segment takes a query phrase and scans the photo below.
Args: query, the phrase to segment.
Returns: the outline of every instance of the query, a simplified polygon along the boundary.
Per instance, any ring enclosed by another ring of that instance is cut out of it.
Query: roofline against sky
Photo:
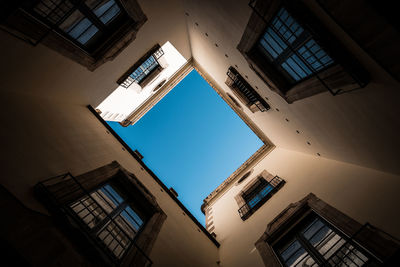
[[[275,146],[259,127],[245,114],[245,112],[232,103],[225,91],[221,89],[217,83],[194,58],[190,57],[187,61],[187,63],[180,68],[172,77],[169,81],[164,84],[158,91],[148,99],[136,110],[130,114],[127,118],[130,122],[128,125],[134,124],[155,105],[169,92],[183,79],[194,69],[199,73],[202,77],[216,92],[233,110],[257,136],[265,144],[251,156],[228,177],[213,191],[203,200],[203,204],[200,208],[204,214],[204,207],[214,199],[222,194],[242,174],[249,170],[275,148]]]
[[[264,144],[261,148],[256,151],[256,152],[228,177],[212,192],[203,200],[203,205],[201,206],[201,210],[204,214],[204,208],[213,200],[218,198],[223,195],[232,184],[243,174],[249,170],[253,167],[275,148],[275,146],[272,142],[256,124],[240,109],[230,101],[226,93],[219,87],[217,83],[201,66],[194,58],[193,61],[193,67],[207,82],[217,93],[233,110],[246,124],[259,138]]]
[[[194,223],[209,239],[216,247],[220,247],[219,243],[205,228],[194,216],[178,199],[167,187],[142,160],[125,142],[111,127],[98,113],[91,105],[87,105],[88,110],[96,117],[99,121],[121,144],[129,153],[140,165],[143,169],[147,171],[150,176],[159,184],[166,194],[170,196],[170,197],[184,212]]]
[[[123,126],[133,125],[142,117],[154,106],[167,94],[183,79],[193,70],[193,59],[189,58],[185,64],[176,72],[175,72],[167,82],[161,86],[161,88],[140,105],[139,108],[131,112],[124,121],[129,121],[129,124],[120,124]]]

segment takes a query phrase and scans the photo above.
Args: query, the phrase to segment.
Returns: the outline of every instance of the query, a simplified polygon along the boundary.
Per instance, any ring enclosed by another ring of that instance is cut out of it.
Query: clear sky
[[[256,151],[263,143],[240,118],[194,69],[190,74],[185,77],[180,83],[134,125],[123,127],[115,122],[107,122],[133,150],[137,149],[144,157],[143,161],[163,182],[168,188],[173,187],[178,194],[178,198],[199,221],[204,225],[206,220],[200,209],[203,199],[218,186]]]

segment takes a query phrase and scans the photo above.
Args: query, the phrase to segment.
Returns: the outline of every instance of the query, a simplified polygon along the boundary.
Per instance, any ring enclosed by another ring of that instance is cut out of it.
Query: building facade
[[[3,211],[1,233],[3,261],[7,266],[275,266],[347,265],[397,266],[399,262],[399,209],[400,167],[398,158],[400,121],[397,110],[399,95],[399,31],[392,4],[361,0],[344,2],[335,0],[301,1],[270,0],[212,1],[180,0],[158,1],[113,0],[93,1],[42,0],[38,1],[3,1],[0,5],[2,60],[0,86],[2,122],[2,170],[0,194]],[[197,69],[217,92],[266,144],[207,197],[201,207],[206,216],[206,228],[197,222],[176,197],[124,142],[105,124],[104,119],[115,120],[126,126],[133,124],[193,68]],[[126,111],[110,110],[101,105],[118,88],[139,92],[151,87],[151,96],[134,108],[128,100]],[[157,50],[168,42],[183,57],[166,78],[161,76],[177,61],[146,62],[152,54],[157,61]]]

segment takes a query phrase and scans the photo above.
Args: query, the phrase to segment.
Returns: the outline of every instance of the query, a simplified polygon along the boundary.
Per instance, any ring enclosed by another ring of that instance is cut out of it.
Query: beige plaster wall
[[[104,165],[116,160],[125,168],[136,175],[155,197],[163,210],[168,216],[157,239],[150,256],[156,266],[214,266],[218,258],[218,249],[198,228],[194,223],[162,189],[149,174],[141,168],[138,162],[126,151],[112,135],[107,133],[105,128],[85,106],[39,97],[29,97],[18,94],[2,93],[0,109],[1,114],[12,114],[12,116],[3,116],[0,136],[2,151],[0,160],[2,171],[0,182],[28,207],[41,212],[46,212],[40,203],[33,197],[32,188],[37,182],[68,171],[76,175]]]
[[[327,16],[314,0],[305,1],[317,14],[326,25],[363,65],[370,73],[372,77],[371,83],[364,89],[333,97],[328,91],[296,102],[292,104],[288,104],[279,96],[271,91],[268,87],[249,67],[244,58],[236,48],[239,43],[252,11],[248,4],[249,0],[239,0],[235,1],[223,0],[218,1],[208,0],[201,1],[193,0],[184,0],[185,10],[189,15],[187,19],[188,29],[193,58],[198,62],[217,83],[222,90],[232,92],[225,84],[227,69],[231,66],[235,66],[243,77],[248,76],[248,81],[271,106],[271,110],[267,112],[252,113],[245,107],[244,111],[264,132],[276,146],[313,155],[319,153],[324,157],[399,174],[400,168],[397,158],[400,142],[397,136],[397,131],[400,127],[400,118],[397,114],[398,100],[400,96],[399,84],[364,51],[337,25]]]
[[[292,151],[281,148],[277,148],[255,167],[252,175],[239,185],[234,185],[219,198],[212,203],[215,231],[218,240],[221,244],[220,252],[221,266],[263,266],[262,260],[255,248],[254,244],[261,236],[270,221],[292,202],[298,201],[312,191],[315,195],[363,224],[368,222],[395,236],[400,237],[400,218],[398,205],[400,198],[398,191],[400,187],[400,177],[371,169]],[[275,175],[282,177],[287,182],[284,186],[246,221],[242,221],[239,216],[237,203],[234,198],[249,181],[260,173],[264,169]]]
[[[34,48],[0,30],[0,109],[1,119],[0,142],[1,151],[0,164],[2,171],[0,182],[29,208],[45,213],[44,208],[33,198],[32,187],[39,181],[68,171],[77,175],[117,160],[122,166],[137,176],[156,198],[160,206],[168,216],[157,239],[150,256],[156,266],[215,266],[218,259],[218,249],[197,227],[194,223],[178,206],[140,166],[112,135],[107,133],[104,127],[85,106],[89,104],[96,106],[111,92],[116,88],[116,80],[148,50],[156,43],[162,44],[169,40],[187,60],[191,54],[184,13],[180,0],[158,1],[154,0],[138,1],[149,19],[140,30],[135,41],[112,62],[108,62],[92,72],[40,44]]]

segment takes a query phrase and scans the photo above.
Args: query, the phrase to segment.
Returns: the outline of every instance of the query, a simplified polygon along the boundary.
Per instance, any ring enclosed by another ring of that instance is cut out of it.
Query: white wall
[[[266,229],[268,223],[291,203],[300,200],[311,192],[326,202],[363,224],[368,222],[395,236],[400,237],[400,218],[398,206],[400,199],[398,192],[400,185],[400,177],[395,175],[332,160],[326,159],[284,149],[277,148],[263,159],[254,169],[252,175],[239,185],[233,187],[212,204],[216,238],[221,244],[220,252],[221,266],[263,266],[262,260],[255,248],[254,244]],[[238,213],[238,207],[234,198],[248,182],[264,169],[274,175],[278,175],[287,182],[284,186],[246,221],[242,221]]]

